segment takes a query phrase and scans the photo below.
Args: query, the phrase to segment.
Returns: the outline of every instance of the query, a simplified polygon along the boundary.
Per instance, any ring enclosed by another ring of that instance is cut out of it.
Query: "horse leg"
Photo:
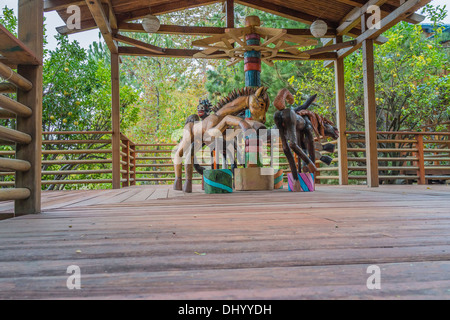
[[[279,131],[279,134],[282,144],[283,151],[288,161],[292,176],[293,180],[293,189],[292,191],[296,192],[300,192],[301,188],[297,170],[295,160],[292,153],[287,141],[286,134],[285,126],[293,126],[286,117],[283,117],[285,114],[284,110],[275,112],[274,117],[275,123]],[[290,128],[293,130],[295,128]]]
[[[184,154],[190,147],[192,140],[192,131],[193,123],[189,123],[185,126],[182,139],[175,153],[173,158],[175,175],[174,190],[182,190],[182,158]]]
[[[183,191],[187,193],[191,193],[192,191],[192,180],[194,168],[194,164],[195,154],[202,148],[202,144],[200,143],[196,144],[195,142],[192,142],[189,147],[189,150],[187,156],[186,154],[186,159],[189,157],[190,160],[189,163],[185,163],[185,182],[183,187]]]
[[[316,158],[315,154],[314,139],[314,134],[313,130],[311,126],[307,126],[305,131],[304,134],[306,146],[311,163],[315,165]],[[310,169],[308,165],[307,165],[309,169]]]
[[[297,145],[305,152],[306,152],[305,147],[304,139],[304,135],[302,131],[297,130]],[[297,157],[297,167],[299,172],[303,171],[302,170],[302,161],[300,157]]]
[[[313,173],[317,170],[314,163],[311,160],[296,143],[291,141],[289,144],[289,146],[297,155],[300,158],[308,164],[302,169],[305,171]]]

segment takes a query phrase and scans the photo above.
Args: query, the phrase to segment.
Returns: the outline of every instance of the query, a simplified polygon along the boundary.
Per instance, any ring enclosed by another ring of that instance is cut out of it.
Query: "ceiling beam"
[[[226,28],[216,27],[207,27],[185,26],[171,25],[167,25],[161,24],[159,30],[155,33],[162,34],[189,35],[197,36],[198,35],[213,35],[224,34]],[[138,23],[134,23],[120,22],[118,27],[121,32],[134,32],[147,33],[143,28],[142,24]]]
[[[273,3],[269,1],[261,0],[236,0],[237,3],[260,10],[280,16],[293,20],[295,20],[309,25],[320,17],[314,16],[300,11],[279,5]],[[336,28],[337,24],[335,22],[324,20],[330,28]]]
[[[192,58],[195,54],[200,52],[202,50],[186,49],[168,49],[170,48],[165,49],[164,54],[153,53],[143,49],[135,47],[127,47],[119,46],[118,51],[120,55],[139,56],[157,57],[170,58]]]
[[[112,5],[111,0],[107,0],[108,8],[108,17],[110,24],[112,30],[117,30],[118,28],[118,22]]]
[[[113,34],[113,39],[119,42],[125,43],[144,50],[154,53],[160,54],[164,54],[165,50],[165,49],[146,43],[142,41],[124,36],[119,34],[115,34],[114,36]]]
[[[350,40],[352,41],[348,41],[317,48],[312,49],[304,51],[302,52],[311,55],[327,52],[331,52],[333,51],[351,47],[355,45],[356,44],[356,40]]]
[[[67,7],[71,5],[75,5],[80,6],[85,5],[85,1],[83,0],[44,0],[44,12],[46,12],[62,10],[66,9]]]
[[[421,22],[425,19],[425,16],[415,13],[411,14],[413,15],[408,16],[403,20],[405,21],[413,24],[417,24]],[[339,2],[347,4],[356,7],[362,7],[366,4],[367,0],[336,0]],[[383,3],[380,8],[382,13],[382,14],[387,15],[391,12],[398,8],[398,6],[395,6],[388,3]]]
[[[187,9],[211,4],[216,3],[221,1],[219,0],[184,0],[180,1],[172,1],[168,3],[154,5],[141,9],[126,13],[117,14],[118,21],[129,21],[143,18],[144,17],[149,14],[158,15]]]
[[[366,13],[368,8],[373,5],[377,6],[381,5],[388,0],[369,0],[366,4],[361,7],[356,7],[349,12],[340,22],[340,25],[336,29],[338,36],[347,34],[351,29],[357,26],[360,22],[360,17],[365,13]]]
[[[106,43],[112,54],[113,53],[118,53],[118,49],[117,42],[113,39],[111,26],[102,5],[101,0],[85,0],[88,7],[94,19],[96,24],[101,32]]]
[[[132,47],[124,47],[120,46],[118,49],[120,55],[139,56],[155,57],[170,58],[194,58],[194,55],[202,51],[201,50],[183,49],[165,49],[164,55],[151,52],[144,50],[140,48]],[[272,60],[335,60],[337,56],[336,52],[325,52],[311,55],[309,59],[301,59],[297,56],[293,55],[289,58],[289,53],[284,53],[286,57],[279,57]],[[230,56],[222,55],[224,52],[222,51],[218,51],[217,54],[219,56],[213,59],[230,59]]]
[[[408,0],[387,16],[381,19],[379,28],[368,29],[356,38],[356,44],[352,47],[339,50],[337,54],[339,58],[344,58],[360,48],[362,45],[363,41],[378,38],[381,34],[389,29],[402,20],[406,17],[414,13],[415,11],[429,3],[432,0]],[[323,66],[327,66],[331,64],[326,64]]]

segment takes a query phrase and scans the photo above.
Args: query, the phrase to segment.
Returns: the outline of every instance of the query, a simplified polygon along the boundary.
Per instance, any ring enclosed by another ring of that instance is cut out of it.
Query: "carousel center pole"
[[[254,50],[247,50],[244,54],[244,61],[245,83],[246,87],[261,87],[261,52]],[[245,157],[246,167],[262,167],[262,163],[259,154],[258,142],[257,136],[253,137],[247,137],[245,144]],[[256,33],[251,33],[246,35],[246,42],[247,46],[260,46],[260,35]],[[248,16],[245,20],[245,27],[259,26],[262,25],[258,16]],[[245,110],[245,118],[250,120],[252,116],[249,109]]]

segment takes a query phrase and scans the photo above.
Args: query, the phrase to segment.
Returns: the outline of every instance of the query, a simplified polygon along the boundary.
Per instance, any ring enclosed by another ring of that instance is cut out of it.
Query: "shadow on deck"
[[[291,193],[284,190],[269,192],[239,192],[231,194],[206,195],[197,187],[191,195],[173,191],[170,186],[133,187],[117,190],[44,192],[42,202],[43,214],[18,217],[0,221],[0,299],[74,298],[183,299],[368,299],[384,298],[450,299],[450,186],[382,186],[373,190],[361,185],[344,187],[319,185],[314,193]],[[369,265],[378,265],[381,270],[381,290],[369,290],[366,285]],[[79,266],[81,273],[81,290],[69,290],[66,286],[69,265]],[[12,208],[12,203],[3,203],[0,210],[6,212]]]

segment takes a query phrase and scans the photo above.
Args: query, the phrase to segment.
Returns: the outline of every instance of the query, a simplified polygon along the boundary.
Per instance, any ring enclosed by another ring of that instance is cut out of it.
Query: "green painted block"
[[[204,187],[205,193],[209,194],[226,193],[233,193],[233,175],[230,169],[212,169],[210,170],[205,170],[203,175]]]

